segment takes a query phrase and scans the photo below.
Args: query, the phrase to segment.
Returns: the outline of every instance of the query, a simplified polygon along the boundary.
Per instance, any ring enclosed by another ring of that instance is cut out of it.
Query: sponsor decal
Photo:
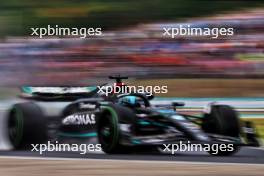
[[[95,118],[95,114],[73,114],[71,115],[70,115],[64,118],[62,122],[65,125],[91,125],[96,123]]]
[[[82,109],[96,109],[96,104],[86,103],[81,102],[79,105],[79,108]]]

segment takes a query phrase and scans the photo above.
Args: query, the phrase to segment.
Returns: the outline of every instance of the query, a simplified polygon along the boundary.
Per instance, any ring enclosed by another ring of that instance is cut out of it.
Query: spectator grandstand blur
[[[62,85],[67,84],[87,84],[87,80],[94,78],[101,78],[111,74],[124,74],[135,77],[143,76],[146,78],[165,78],[176,77],[180,78],[184,77],[191,78],[203,77],[208,78],[214,77],[221,78],[221,77],[244,78],[250,77],[255,78],[263,78],[264,74],[264,37],[263,33],[264,29],[264,14],[263,10],[252,10],[250,11],[230,14],[220,15],[212,17],[188,20],[180,22],[172,22],[148,24],[144,24],[129,28],[112,31],[105,31],[101,37],[85,39],[67,38],[59,38],[53,37],[48,39],[24,38],[13,37],[7,38],[0,43],[0,76],[2,85],[41,84],[58,84]],[[162,30],[164,26],[171,26],[180,24],[187,23],[196,26],[208,27],[231,26],[235,29],[235,35],[214,39],[206,37],[188,36],[190,37],[166,38],[162,36]]]

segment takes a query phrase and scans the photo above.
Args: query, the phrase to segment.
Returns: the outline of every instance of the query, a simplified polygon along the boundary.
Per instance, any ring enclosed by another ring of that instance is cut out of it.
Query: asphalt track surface
[[[224,157],[220,157],[212,156],[206,153],[198,152],[178,152],[175,154],[156,154],[150,153],[146,154],[142,153],[138,154],[120,154],[110,155],[102,153],[96,153],[80,154],[76,152],[46,152],[41,155],[37,152],[25,151],[0,151],[0,156],[21,157],[34,157],[57,158],[72,158],[93,159],[124,160],[132,160],[155,161],[173,161],[195,162],[218,163],[236,163],[259,164],[264,164],[264,148],[243,147],[239,152],[232,156]]]

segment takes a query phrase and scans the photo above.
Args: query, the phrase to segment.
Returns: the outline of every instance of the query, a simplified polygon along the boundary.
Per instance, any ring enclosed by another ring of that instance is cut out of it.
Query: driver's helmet
[[[127,96],[122,98],[121,97],[120,102],[121,104],[131,106],[135,106],[137,103],[137,98],[134,96]]]

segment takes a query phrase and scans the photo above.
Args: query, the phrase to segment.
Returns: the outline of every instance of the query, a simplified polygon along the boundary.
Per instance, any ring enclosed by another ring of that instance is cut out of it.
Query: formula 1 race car
[[[130,152],[134,149],[152,148],[159,147],[164,144],[176,143],[180,141],[190,141],[194,143],[206,144],[234,144],[234,150],[218,152],[217,155],[230,155],[236,152],[240,146],[251,145],[257,146],[258,143],[254,133],[249,135],[244,132],[237,113],[233,108],[227,105],[213,104],[209,104],[204,113],[199,117],[178,113],[176,108],[185,104],[177,101],[167,105],[161,104],[155,105],[151,105],[150,100],[152,97],[142,93],[112,94],[107,97],[99,94],[97,88],[83,87],[23,87],[23,98],[30,99],[25,102],[14,104],[10,109],[7,118],[7,133],[10,141],[15,149],[25,149],[30,147],[30,144],[39,144],[57,140],[59,136],[81,137],[86,137],[97,136],[98,141],[101,145],[102,150],[106,153],[126,153]],[[122,83],[122,79],[127,77],[109,77],[116,80],[115,86],[127,86]],[[247,125],[247,131],[254,131],[252,125]],[[247,136],[243,140],[243,136]]]

